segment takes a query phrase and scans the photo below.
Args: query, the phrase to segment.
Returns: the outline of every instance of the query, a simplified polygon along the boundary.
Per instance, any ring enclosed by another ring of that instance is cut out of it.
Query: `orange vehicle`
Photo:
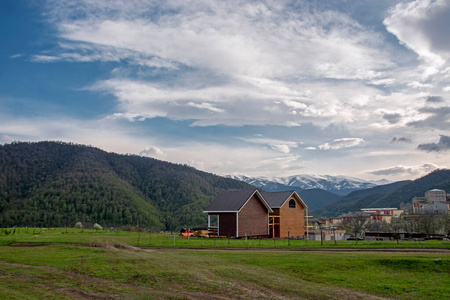
[[[186,237],[190,236],[193,236],[194,234],[191,230],[187,228],[183,228],[182,230],[181,228],[180,235],[181,236]]]

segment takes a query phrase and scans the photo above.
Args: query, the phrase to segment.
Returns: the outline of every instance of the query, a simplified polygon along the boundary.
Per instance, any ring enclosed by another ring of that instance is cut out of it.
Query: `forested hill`
[[[353,192],[347,195],[315,212],[317,215],[330,216],[338,216],[342,214],[359,210],[362,208],[389,207],[400,207],[404,204],[411,203],[413,197],[418,196],[424,196],[425,192],[434,188],[450,191],[450,170],[446,169],[440,169],[434,171],[427,175],[412,181],[401,181],[385,185],[375,187],[370,189]]]
[[[121,226],[128,225],[170,230],[175,230],[183,226],[197,226],[205,224],[206,218],[201,211],[221,190],[249,188],[248,184],[197,170],[189,166],[174,164],[150,158],[132,155],[120,155],[106,152],[94,147],[56,142],[19,143],[0,145],[0,226],[72,226],[79,221],[92,224],[97,223],[104,226]]]

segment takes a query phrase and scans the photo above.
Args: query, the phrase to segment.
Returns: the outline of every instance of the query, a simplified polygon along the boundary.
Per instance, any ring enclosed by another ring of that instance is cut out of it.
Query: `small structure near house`
[[[238,237],[265,236],[269,235],[268,225],[269,219],[269,214],[274,212],[265,199],[257,189],[249,189],[243,190],[223,191],[207,206],[203,212],[208,214],[208,228],[210,235],[229,237]],[[213,221],[214,216],[216,220]]]
[[[346,236],[345,232],[347,231],[338,229],[330,228],[324,228],[322,229],[316,229],[309,231],[309,240],[322,241],[341,241],[346,240],[347,236]]]
[[[283,238],[290,237],[305,236],[305,223],[304,219],[307,206],[297,193],[293,190],[290,191],[268,192],[263,192],[261,193],[269,204],[273,211],[269,217],[269,233],[271,237],[278,237]]]

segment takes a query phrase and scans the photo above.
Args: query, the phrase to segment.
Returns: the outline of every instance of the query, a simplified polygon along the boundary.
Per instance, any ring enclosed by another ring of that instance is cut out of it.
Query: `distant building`
[[[393,219],[395,219],[399,217],[403,213],[403,209],[391,208],[368,208],[364,209],[360,210],[365,213],[369,216],[371,220],[378,222],[392,223]]]
[[[450,209],[450,203],[448,197],[445,190],[437,189],[433,189],[425,192],[425,197],[415,197],[412,199],[413,211],[414,214],[442,214],[447,213]]]
[[[424,197],[415,197],[412,199],[413,213],[414,214],[423,214],[424,212],[424,205],[428,204],[427,203],[427,199]]]
[[[424,206],[424,212],[428,214],[444,214],[450,211],[450,203],[448,202],[442,202],[438,201],[440,202],[433,202]]]
[[[438,189],[434,189],[425,192],[425,197],[428,202],[445,202],[447,201],[447,197],[446,192],[445,190]]]
[[[309,231],[309,240],[322,241],[334,241],[334,240],[338,241],[345,240],[346,238],[345,234],[346,230],[341,230],[335,229],[337,230],[330,229],[326,229],[318,230],[320,229],[317,229]]]

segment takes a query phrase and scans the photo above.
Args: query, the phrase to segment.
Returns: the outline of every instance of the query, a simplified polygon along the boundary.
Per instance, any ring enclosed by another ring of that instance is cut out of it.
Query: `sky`
[[[60,141],[91,145],[109,152],[135,154],[192,166],[198,169],[221,175],[242,174],[249,176],[286,176],[304,174],[352,176],[369,180],[385,179],[392,180],[415,179],[436,169],[450,166],[450,0],[397,1],[393,0],[329,1],[160,1],[104,0],[50,1],[2,0],[0,6],[0,145],[18,141]]]

